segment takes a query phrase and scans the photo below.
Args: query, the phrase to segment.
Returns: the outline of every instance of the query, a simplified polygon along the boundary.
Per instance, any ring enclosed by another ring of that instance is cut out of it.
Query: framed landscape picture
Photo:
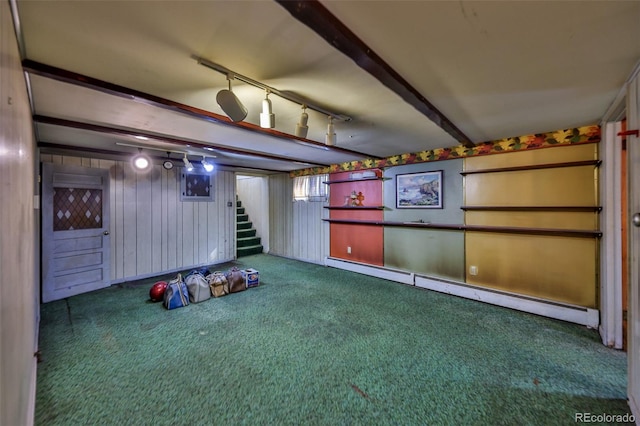
[[[404,174],[396,174],[396,208],[442,208],[442,180],[443,172],[441,170],[425,172]]]

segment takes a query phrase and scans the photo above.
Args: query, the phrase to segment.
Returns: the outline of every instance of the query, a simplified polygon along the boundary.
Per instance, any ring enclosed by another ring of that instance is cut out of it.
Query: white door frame
[[[634,214],[640,211],[640,137],[636,134],[627,136],[628,176],[629,176],[628,195],[629,201],[628,205],[629,221],[628,229],[629,239],[629,299],[628,322],[628,399],[631,410],[636,419],[640,420],[640,228],[633,226],[632,219]],[[627,92],[626,113],[628,130],[640,130],[640,62],[626,83]]]

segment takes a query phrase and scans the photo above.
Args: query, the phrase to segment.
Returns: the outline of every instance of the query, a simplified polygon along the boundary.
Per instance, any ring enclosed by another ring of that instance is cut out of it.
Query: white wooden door
[[[42,301],[47,302],[64,298],[106,287],[110,284],[109,192],[109,170],[43,163],[42,186]]]
[[[632,223],[628,225],[629,239],[629,313],[628,323],[629,327],[628,348],[628,390],[629,404],[636,419],[640,421],[640,137],[636,136],[627,136],[628,171],[629,217]],[[632,130],[640,129],[640,75],[639,74],[628,84],[627,101],[627,129]]]

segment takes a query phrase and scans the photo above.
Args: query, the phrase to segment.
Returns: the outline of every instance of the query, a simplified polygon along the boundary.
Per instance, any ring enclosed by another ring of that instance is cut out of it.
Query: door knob
[[[106,236],[109,235],[109,231],[104,231],[103,234],[104,235]],[[636,225],[639,226],[640,226],[640,225]]]
[[[632,222],[635,227],[640,227],[640,213],[635,213],[632,218]]]

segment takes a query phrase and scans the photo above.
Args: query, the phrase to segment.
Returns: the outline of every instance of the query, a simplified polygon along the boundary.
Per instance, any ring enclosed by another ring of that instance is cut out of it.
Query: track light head
[[[214,166],[213,164],[208,162],[204,156],[201,162],[201,163],[203,167],[206,172],[211,172],[214,170]]]
[[[262,103],[262,112],[260,115],[260,126],[263,128],[275,128],[275,116],[272,111],[272,105],[270,100],[268,98],[269,92],[268,90],[266,96]]]
[[[308,115],[306,112],[306,105],[303,105],[302,108],[303,112],[301,114],[300,121],[297,123],[295,131],[295,135],[302,138],[306,138],[308,133]]]
[[[217,93],[216,100],[219,105],[226,115],[234,122],[238,122],[244,120],[246,117],[248,112],[246,108],[231,90],[231,82],[232,76],[228,76],[229,84],[229,89],[225,89],[221,90]]]
[[[329,120],[328,124],[326,137],[325,144],[329,146],[333,146],[336,145],[336,139],[337,139],[334,127],[333,121],[333,117],[329,116],[328,118]]]
[[[187,155],[185,152],[183,159],[184,165],[185,163],[185,168],[187,172],[190,172],[194,170],[194,168],[191,162],[188,160]]]
[[[150,169],[151,163],[150,159],[146,156],[147,155],[142,154],[142,150],[143,149],[139,148],[139,153],[132,158],[132,163],[135,169],[139,171],[146,171]]]

